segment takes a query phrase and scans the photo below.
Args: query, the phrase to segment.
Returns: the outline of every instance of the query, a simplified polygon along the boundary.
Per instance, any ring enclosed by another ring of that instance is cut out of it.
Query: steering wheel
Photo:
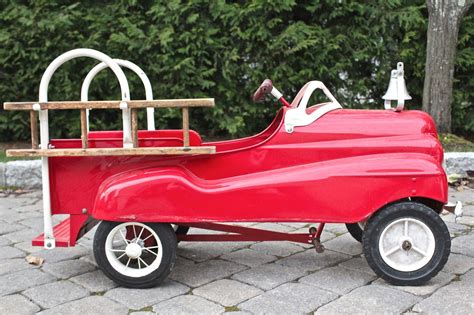
[[[265,79],[260,86],[256,91],[253,96],[252,98],[254,102],[258,102],[262,100],[265,96],[271,92],[273,88],[273,84],[271,80],[269,79]]]

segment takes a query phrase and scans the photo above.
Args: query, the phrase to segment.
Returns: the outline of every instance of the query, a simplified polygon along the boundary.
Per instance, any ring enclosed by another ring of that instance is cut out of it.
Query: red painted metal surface
[[[232,233],[234,234],[195,234],[177,235],[178,240],[183,241],[214,242],[219,241],[288,241],[311,244],[316,234],[308,233],[285,233],[241,226],[213,223],[190,223],[188,224],[179,224],[184,226],[195,227],[201,229],[219,231]]]
[[[71,215],[70,217],[62,221],[54,227],[53,231],[55,238],[57,247],[65,247],[74,246],[78,238],[79,231],[88,218],[88,215]],[[44,246],[44,234],[39,235],[39,236],[32,240],[32,246]]]
[[[446,176],[441,166],[443,154],[432,119],[427,114],[418,111],[360,110],[341,109],[328,113],[309,126],[297,127],[291,135],[284,130],[283,121],[286,108],[282,108],[270,126],[260,134],[242,139],[203,143],[197,133],[192,133],[192,145],[215,145],[217,154],[196,156],[62,157],[49,158],[53,213],[81,214],[84,207],[95,218],[99,220],[190,223],[251,221],[268,222],[334,222],[351,223],[364,220],[386,204],[409,197],[420,197],[444,203],[448,200]],[[165,131],[143,131],[139,132],[140,146],[182,146],[182,130]],[[117,147],[122,145],[121,132],[93,132],[89,139],[89,147]],[[81,147],[80,139],[51,141],[57,147]]]

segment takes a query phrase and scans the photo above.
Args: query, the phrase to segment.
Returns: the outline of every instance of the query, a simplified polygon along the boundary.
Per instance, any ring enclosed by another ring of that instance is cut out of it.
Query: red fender
[[[300,165],[213,180],[207,180],[200,178],[184,167],[177,166],[150,168],[125,172],[109,178],[103,182],[99,189],[92,212],[93,217],[100,220],[158,222],[200,222],[257,221],[334,222],[346,223],[362,221],[386,204],[409,197],[421,197],[447,203],[447,188],[446,175],[436,159],[429,155],[417,153],[390,153],[346,158]]]

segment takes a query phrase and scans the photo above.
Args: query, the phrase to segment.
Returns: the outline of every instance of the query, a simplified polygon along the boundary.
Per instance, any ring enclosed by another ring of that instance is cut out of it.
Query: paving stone
[[[14,247],[10,246],[2,246],[4,247],[0,247],[0,257],[3,259],[16,258],[25,257],[26,255],[26,253]]]
[[[256,286],[265,290],[269,290],[277,286],[286,282],[294,280],[304,275],[305,271],[299,268],[290,267],[280,264],[272,263],[270,264],[262,265],[236,274],[231,277],[236,280],[237,280]]]
[[[153,311],[159,314],[200,314],[198,315],[204,314],[208,315],[215,314],[221,314],[226,310],[221,306],[212,302],[196,296],[190,295],[182,295],[174,298],[160,303],[153,307]]]
[[[465,216],[469,216],[474,217],[474,201],[473,202],[473,203],[469,205],[470,204],[464,205],[463,203],[463,215]],[[474,200],[474,198],[472,199]]]
[[[43,206],[42,201],[39,201],[32,204],[27,204],[16,207],[14,209],[19,212],[31,212],[38,211],[43,209]]]
[[[331,250],[339,252],[350,255],[360,255],[362,252],[362,247],[360,243],[353,239],[354,238],[348,233],[341,236],[335,238],[329,241],[324,244],[325,248]]]
[[[461,191],[458,191],[450,187],[449,192],[449,200],[455,201],[459,200],[460,201],[465,205],[474,205],[474,190],[466,187],[466,188]]]
[[[365,258],[366,257],[357,257],[343,262],[338,265],[340,266],[348,269],[365,272],[372,275],[376,275],[375,274],[368,264]]]
[[[14,209],[25,205],[29,205],[35,202],[37,202],[37,198],[18,198],[14,196],[9,196],[5,198],[0,198],[0,208],[7,209]]]
[[[18,294],[11,295],[5,296],[0,298],[0,314],[8,314],[23,315],[27,315],[32,314],[40,310],[40,308],[29,300],[23,296]]]
[[[74,259],[79,257],[90,253],[90,249],[85,248],[81,246],[77,246],[73,247],[66,248],[58,247],[50,250],[44,249],[34,254],[36,256],[44,258],[45,262],[55,262]]]
[[[262,242],[254,244],[250,248],[257,251],[260,251],[267,254],[276,256],[280,257],[284,257],[288,256],[297,252],[303,251],[302,247],[294,244],[294,243],[283,241],[285,242],[279,241],[268,241],[266,242]]]
[[[44,308],[51,308],[58,305],[85,297],[89,295],[89,291],[80,286],[69,281],[59,281],[35,287],[27,290],[22,293],[29,298],[37,304]]]
[[[300,279],[299,282],[314,286],[329,291],[334,292],[341,295],[347,293],[356,288],[364,285],[376,279],[376,275],[371,275],[365,272],[357,271],[348,269],[338,266],[334,267],[326,268]]]
[[[471,216],[463,215],[463,217],[458,218],[457,223],[470,226],[470,227],[474,226],[474,216]]]
[[[470,227],[462,224],[451,222],[445,222],[447,226],[450,233],[451,237],[455,237],[461,234],[465,234],[469,232],[470,231]]]
[[[81,260],[70,260],[66,261],[63,261],[55,263],[45,263],[43,267],[42,266],[43,271],[47,272],[55,276],[60,279],[66,279],[77,275],[86,273],[96,269],[94,265]]]
[[[0,246],[4,246],[12,244],[11,243],[11,241],[4,237],[0,236]]]
[[[76,244],[85,248],[88,248],[92,250],[93,246],[93,239],[85,238],[81,238]]]
[[[274,261],[278,258],[274,256],[266,254],[262,252],[247,248],[245,248],[229,253],[225,254],[219,258],[245,265],[251,267],[253,267]]]
[[[11,223],[17,222],[28,218],[43,218],[43,215],[41,211],[21,212],[20,212],[13,210],[11,210],[6,213],[1,213],[1,217],[2,217],[4,221]]]
[[[31,217],[33,218],[28,218],[18,221],[18,223],[34,230],[41,230],[43,229],[44,221],[43,217]],[[55,217],[54,215],[53,218]],[[54,221],[53,224],[55,223]]]
[[[120,304],[101,296],[91,296],[82,299],[60,305],[51,309],[42,312],[37,314],[44,315],[93,315],[97,314],[104,315],[125,315],[129,313],[128,309]]]
[[[318,253],[313,249],[309,249],[305,251],[279,260],[275,263],[291,267],[297,268],[305,272],[318,270],[326,267],[334,265],[351,258],[351,256],[344,254],[326,250],[322,253]]]
[[[197,262],[201,262],[209,260],[218,257],[222,255],[253,244],[254,243],[248,242],[194,242],[180,244],[178,248],[178,255]]]
[[[314,314],[395,314],[399,314],[407,310],[413,305],[418,302],[420,298],[408,293],[387,287],[375,285],[370,285],[358,288],[343,296],[338,299],[327,304],[318,309]]]
[[[259,289],[237,281],[225,279],[223,279],[205,285],[193,290],[193,294],[201,296],[207,299],[218,303],[222,305],[228,306],[232,306],[263,293],[263,291]]]
[[[443,272],[439,272],[438,275],[431,279],[423,285],[417,286],[395,286],[388,283],[382,279],[378,279],[373,283],[382,286],[387,286],[401,290],[415,295],[422,296],[426,296],[434,292],[441,287],[442,287],[449,283],[454,277],[454,275]]]
[[[72,281],[79,284],[87,289],[92,292],[103,292],[111,289],[117,287],[117,284],[108,278],[102,271],[98,270],[96,271],[90,272],[76,276],[70,279]]]
[[[27,263],[24,258],[16,258],[18,259],[14,259],[2,260],[0,262],[0,275],[22,270],[27,269],[32,269],[39,268],[35,266]]]
[[[133,289],[120,287],[108,291],[104,296],[126,306],[129,309],[139,310],[147,306],[151,306],[152,305],[179,295],[184,294],[189,291],[189,288],[179,283],[168,280],[156,287],[148,289]]]
[[[29,254],[34,253],[36,253],[43,250],[43,248],[39,246],[33,246],[31,241],[26,241],[18,243],[17,243],[13,246]]]
[[[333,233],[339,236],[343,234],[348,233],[347,226],[346,228],[345,224],[340,223],[338,224],[326,224],[324,228],[324,231],[328,231]]]
[[[292,222],[280,222],[279,224],[285,225],[294,228],[296,230],[306,228],[306,231],[308,231],[310,225],[311,227],[312,223],[308,223]]]
[[[255,314],[302,314],[309,313],[328,302],[337,298],[339,296],[333,293],[315,288],[304,284],[296,283],[288,283],[280,286],[261,295],[251,299],[239,305],[238,307]]]
[[[210,282],[227,277],[235,273],[243,270],[247,268],[245,266],[222,260],[211,260],[205,262],[193,264],[180,264],[176,263],[174,268],[170,276],[171,279],[178,281],[192,287],[197,287]]]
[[[460,277],[460,281],[453,281],[448,285],[439,289],[429,297],[414,306],[412,311],[427,314],[474,314],[474,301],[472,297],[472,284],[474,281],[474,270],[472,270]]]
[[[443,270],[445,272],[453,273],[458,274],[463,274],[473,268],[474,268],[474,258],[472,258],[468,256],[461,255],[459,254],[451,253],[447,262]]]
[[[56,279],[52,276],[47,274],[36,269],[29,270],[23,270],[11,273],[0,276],[0,296],[18,292],[36,286],[51,282]]]
[[[474,257],[474,233],[471,233],[471,234],[460,236],[453,239],[452,242],[451,250],[452,252]]]
[[[40,234],[39,232],[28,228],[23,228],[22,230],[3,235],[5,236],[4,237],[8,239],[14,243],[18,243],[26,241],[30,242]]]
[[[24,228],[24,227],[18,224],[14,224],[5,222],[4,221],[0,221],[0,235],[2,235],[7,234],[12,232],[17,231]]]
[[[259,223],[251,227],[253,228],[271,231],[280,232],[284,232],[286,233],[291,232],[297,229],[295,227],[283,224],[275,223]]]
[[[87,255],[86,255],[80,258],[80,260],[82,260],[97,267],[98,267],[97,263],[93,254],[89,254]]]

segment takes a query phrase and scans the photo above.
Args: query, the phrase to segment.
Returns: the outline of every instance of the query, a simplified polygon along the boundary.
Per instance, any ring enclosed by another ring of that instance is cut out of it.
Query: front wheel
[[[403,202],[388,206],[375,215],[368,222],[363,237],[363,251],[368,263],[375,273],[385,280],[395,285],[421,285],[436,275],[444,266],[450,253],[451,242],[449,232],[445,224],[436,212],[425,205],[413,202]]]
[[[171,270],[176,259],[176,250],[177,244],[175,232],[169,224],[155,223],[125,222],[126,223],[102,221],[98,227],[94,237],[93,249],[95,258],[102,271],[110,278],[117,283],[123,286],[133,288],[147,288],[155,286],[159,284],[167,277]]]

